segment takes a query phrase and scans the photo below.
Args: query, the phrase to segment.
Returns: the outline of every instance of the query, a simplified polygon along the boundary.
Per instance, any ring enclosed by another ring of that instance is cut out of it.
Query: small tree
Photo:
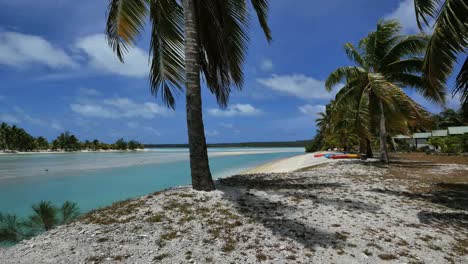
[[[116,149],[122,150],[126,150],[128,147],[128,145],[126,141],[125,142],[123,138],[119,139],[115,142],[115,144]]]
[[[47,150],[49,148],[49,144],[47,140],[43,137],[41,136],[35,139],[36,147],[41,150]]]
[[[41,201],[41,202],[32,206],[33,214],[29,216],[29,220],[27,225],[34,230],[41,231],[45,230],[46,231],[50,230],[58,224],[59,222],[57,215],[58,210],[56,206],[49,201]]]
[[[128,142],[128,149],[133,150],[140,148],[141,148],[141,144],[139,142],[132,140]]]
[[[21,228],[20,229],[21,224],[18,218],[14,215],[2,215],[0,212],[0,242],[4,242],[8,241],[12,242],[16,242],[20,241],[23,237],[22,233],[20,232]]]

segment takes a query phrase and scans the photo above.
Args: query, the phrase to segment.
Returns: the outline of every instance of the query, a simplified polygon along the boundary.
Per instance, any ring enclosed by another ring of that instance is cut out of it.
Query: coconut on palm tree
[[[423,26],[429,26],[433,23],[433,33],[428,45],[425,57],[423,69],[424,75],[428,86],[436,87],[446,83],[453,70],[457,59],[465,60],[457,76],[455,89],[453,90],[453,94],[459,93],[464,106],[468,108],[468,59],[466,51],[468,47],[468,0],[415,0],[414,2],[418,26],[422,30]]]
[[[369,135],[374,127],[378,127],[380,143],[380,160],[388,164],[387,133],[387,127],[391,120],[400,120],[404,123],[416,122],[427,115],[423,108],[406,95],[402,88],[411,86],[428,99],[437,102],[444,102],[444,85],[427,87],[421,75],[423,60],[423,53],[427,46],[429,37],[421,34],[415,35],[400,35],[401,26],[396,20],[389,21],[379,21],[376,30],[360,41],[357,48],[349,42],[345,46],[345,51],[349,59],[353,61],[355,65],[339,68],[330,74],[326,82],[326,89],[331,90],[333,86],[340,83],[344,80],[346,83],[336,96],[335,105],[339,107],[350,102],[356,102],[357,111],[355,127],[361,138],[360,143],[365,139],[369,139]]]
[[[186,108],[192,184],[194,189],[207,191],[214,190],[208,159],[202,112],[202,105],[200,75],[203,76],[210,91],[215,95],[220,106],[226,108],[232,87],[242,88],[244,78],[242,69],[248,40],[247,32],[249,23],[249,10],[247,0],[229,0],[223,1],[210,0],[110,0],[108,18],[106,31],[109,44],[122,62],[127,49],[135,44],[135,39],[141,33],[148,18],[151,24],[151,41],[150,45],[151,67],[149,76],[151,88],[151,92],[155,95],[159,94],[168,107],[175,108],[175,96],[183,91],[185,84]],[[268,0],[250,0],[268,40],[271,40],[271,33],[267,22]]]

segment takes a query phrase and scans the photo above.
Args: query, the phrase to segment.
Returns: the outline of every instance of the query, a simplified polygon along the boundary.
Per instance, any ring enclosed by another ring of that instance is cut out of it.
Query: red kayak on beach
[[[326,154],[324,153],[320,153],[322,154],[315,154],[314,157],[322,157]]]
[[[359,155],[355,154],[337,154],[339,155],[335,155],[329,158],[336,159],[354,159],[359,158]]]

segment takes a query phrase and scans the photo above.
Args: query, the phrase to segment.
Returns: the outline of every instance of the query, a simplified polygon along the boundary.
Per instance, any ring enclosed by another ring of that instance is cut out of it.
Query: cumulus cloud
[[[213,116],[222,117],[244,116],[252,116],[261,114],[261,110],[258,109],[249,104],[235,104],[225,109],[227,110],[223,110],[215,108],[208,109],[208,113]]]
[[[91,117],[114,119],[123,118],[134,118],[132,117],[140,118],[151,119],[157,116],[166,116],[170,114],[170,112],[166,107],[150,102],[135,102],[128,98],[119,97],[121,98],[114,98],[102,100],[98,102],[94,102],[74,103],[70,105],[71,110],[80,115]]]
[[[74,68],[79,66],[63,49],[56,47],[42,37],[14,32],[0,32],[0,64],[16,67],[25,67],[34,64],[44,65],[50,68],[60,68],[65,67]]]
[[[125,57],[125,63],[121,63],[107,43],[103,34],[96,34],[81,38],[77,41],[76,46],[78,49],[86,54],[89,60],[88,64],[92,68],[99,71],[133,77],[146,77],[149,72],[148,58],[146,53],[141,49],[135,46]]]
[[[260,66],[261,70],[265,72],[269,72],[273,70],[274,66],[273,62],[271,62],[273,61],[269,59],[265,59],[261,61]]]
[[[98,91],[94,89],[90,88],[85,88],[81,87],[83,88],[79,88],[78,93],[79,95],[88,96],[99,96],[101,93]]]
[[[13,123],[20,123],[20,119],[15,115],[4,113],[0,113],[0,122]]]
[[[317,116],[318,114],[319,113],[325,111],[326,106],[324,105],[316,105],[307,104],[303,105],[298,107],[298,108],[301,113],[305,115]]]
[[[410,33],[414,33],[419,31],[416,20],[415,9],[414,4],[414,0],[404,0],[399,3],[398,7],[389,14],[385,16],[385,19],[398,19],[402,25],[405,32]]]
[[[132,129],[142,131],[142,130],[147,132],[148,133],[152,135],[156,135],[158,136],[162,134],[157,130],[152,127],[144,125],[139,124],[141,123],[131,121],[133,122],[127,122],[127,126]]]
[[[205,133],[207,136],[218,136],[220,134],[219,131],[215,130],[206,130]]]
[[[290,75],[273,75],[268,78],[261,78],[257,79],[257,82],[275,91],[291,95],[299,98],[306,99],[329,99],[333,98],[334,94],[332,93],[328,93],[325,89],[325,82],[320,80],[315,79],[302,74],[294,74]]]
[[[41,126],[51,128],[56,130],[60,130],[63,129],[61,125],[58,121],[53,120],[53,121],[43,119],[31,116],[25,110],[20,107],[17,106],[13,108],[13,113],[4,113],[0,114],[0,122],[14,123],[18,124],[19,123],[26,123],[38,126]]]

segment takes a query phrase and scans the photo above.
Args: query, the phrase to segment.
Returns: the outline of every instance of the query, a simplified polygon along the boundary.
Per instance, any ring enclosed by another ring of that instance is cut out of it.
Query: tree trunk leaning
[[[201,191],[211,191],[215,189],[209,166],[205,134],[202,113],[202,103],[200,81],[200,67],[198,55],[198,48],[196,22],[194,0],[183,0],[184,16],[185,20],[184,24],[185,28],[185,51],[186,91],[186,109],[189,147],[190,153],[190,163],[192,183],[193,189]]]
[[[380,99],[379,103],[381,116],[380,114],[380,130],[379,128],[380,136],[380,161],[381,161],[387,164],[389,163],[388,152],[386,140],[387,139],[386,124],[383,102]]]

